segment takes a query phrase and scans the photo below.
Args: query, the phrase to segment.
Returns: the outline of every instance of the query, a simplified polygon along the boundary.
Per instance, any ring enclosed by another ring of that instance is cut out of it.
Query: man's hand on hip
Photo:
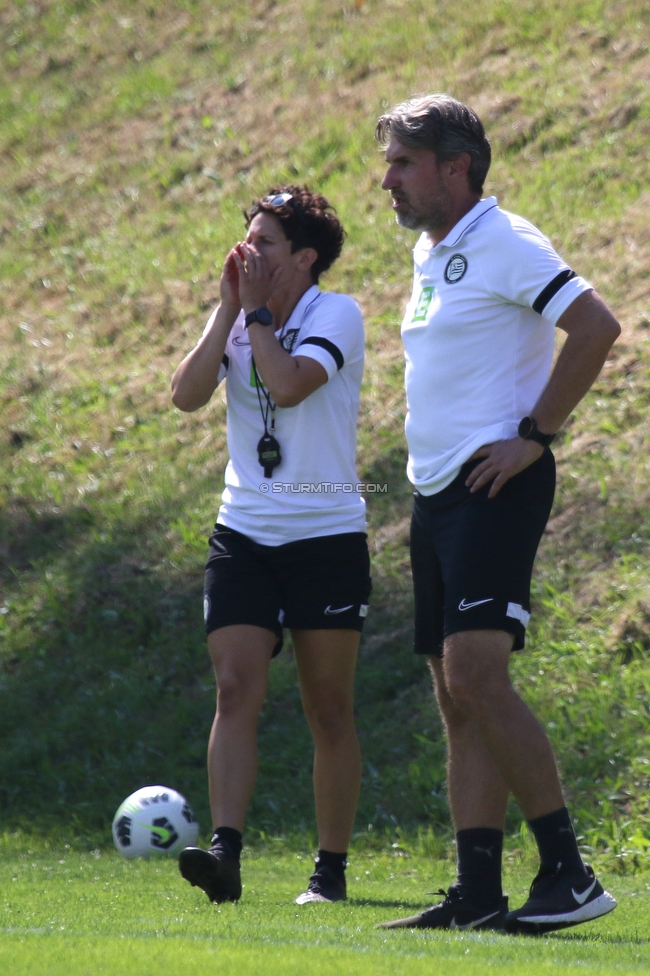
[[[507,481],[540,458],[544,449],[541,445],[534,441],[517,437],[484,445],[473,454],[470,460],[485,459],[472,470],[465,483],[473,493],[492,481],[488,496],[493,499]]]

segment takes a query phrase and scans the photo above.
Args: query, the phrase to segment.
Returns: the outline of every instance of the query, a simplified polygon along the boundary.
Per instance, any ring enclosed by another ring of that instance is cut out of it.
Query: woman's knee
[[[266,681],[259,678],[233,671],[226,671],[217,675],[217,708],[220,716],[228,717],[242,711],[260,711],[266,694]]]
[[[314,737],[331,742],[335,742],[347,736],[354,727],[353,703],[347,698],[332,698],[325,695],[317,701],[304,703],[305,714]]]
[[[241,709],[260,709],[266,696],[269,665],[275,638],[273,633],[262,628],[239,625],[219,629],[208,635],[208,647],[216,677],[218,713],[223,716],[231,714]]]

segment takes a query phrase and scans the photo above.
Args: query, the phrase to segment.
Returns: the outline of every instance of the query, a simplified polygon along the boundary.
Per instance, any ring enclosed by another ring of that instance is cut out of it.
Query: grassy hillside
[[[597,386],[567,425],[558,454],[561,487],[538,563],[531,647],[515,663],[520,686],[546,723],[559,753],[584,842],[623,864],[644,863],[650,842],[649,495],[647,404],[650,397],[650,362],[645,349],[650,322],[649,17],[645,2],[489,0],[480,5],[392,0],[226,3],[222,0],[132,5],[121,0],[17,1],[0,6],[0,630],[0,808],[3,824],[76,825],[79,832],[102,831],[122,797],[146,782],[162,781],[187,793],[207,829],[203,754],[214,701],[200,614],[204,542],[216,514],[225,458],[223,394],[195,415],[181,415],[169,402],[169,375],[198,337],[216,297],[220,259],[242,232],[241,208],[275,181],[304,181],[331,196],[350,235],[344,254],[324,285],[354,293],[367,316],[368,354],[359,437],[359,476],[389,485],[388,494],[368,497],[375,589],[360,665],[358,710],[365,760],[359,829],[381,834],[431,824],[442,835],[447,830],[442,744],[422,665],[410,655],[411,604],[406,541],[411,492],[404,476],[402,361],[398,325],[409,288],[412,234],[396,227],[380,185],[383,165],[373,140],[374,120],[386,107],[416,91],[449,90],[483,115],[496,157],[487,191],[540,225],[575,269],[592,280],[620,318],[624,332]],[[261,729],[262,768],[251,816],[251,836],[310,827],[309,747],[289,653],[276,664]]]

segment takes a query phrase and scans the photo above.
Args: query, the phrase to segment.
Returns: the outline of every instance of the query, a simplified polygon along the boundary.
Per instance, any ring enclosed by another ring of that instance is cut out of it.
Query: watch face
[[[268,308],[262,307],[255,312],[255,317],[260,323],[264,325],[268,325],[272,324],[273,320],[272,314]]]
[[[264,306],[251,312],[246,315],[245,322],[245,326],[247,327],[254,322],[257,322],[266,326],[271,325],[273,321],[273,315],[267,307]]]
[[[529,438],[535,427],[534,420],[530,417],[524,417],[520,422],[518,430],[519,436],[525,439]]]

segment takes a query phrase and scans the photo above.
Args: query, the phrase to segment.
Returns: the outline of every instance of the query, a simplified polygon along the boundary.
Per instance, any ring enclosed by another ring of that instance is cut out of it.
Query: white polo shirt
[[[329,380],[296,406],[275,409],[275,435],[280,445],[282,462],[267,479],[258,460],[257,444],[265,431],[253,375],[251,347],[242,312],[231,330],[218,380],[227,382],[227,436],[230,459],[225,472],[225,487],[217,521],[265,545],[278,545],[301,539],[366,530],[365,505],[355,468],[357,419],[364,362],[364,330],[360,309],[350,296],[320,292],[315,284],[303,295],[283,329],[281,341],[291,355],[309,357],[323,365]],[[208,322],[206,333],[214,321],[215,311]]]
[[[407,413],[405,428],[409,452],[407,476],[423,495],[436,494],[454,479],[459,469],[482,444],[515,437],[520,419],[530,414],[549,377],[554,347],[554,327],[562,314],[580,294],[593,287],[572,272],[537,228],[522,218],[499,209],[494,196],[479,202],[435,247],[424,233],[414,248],[414,289],[401,326],[405,350]]]

